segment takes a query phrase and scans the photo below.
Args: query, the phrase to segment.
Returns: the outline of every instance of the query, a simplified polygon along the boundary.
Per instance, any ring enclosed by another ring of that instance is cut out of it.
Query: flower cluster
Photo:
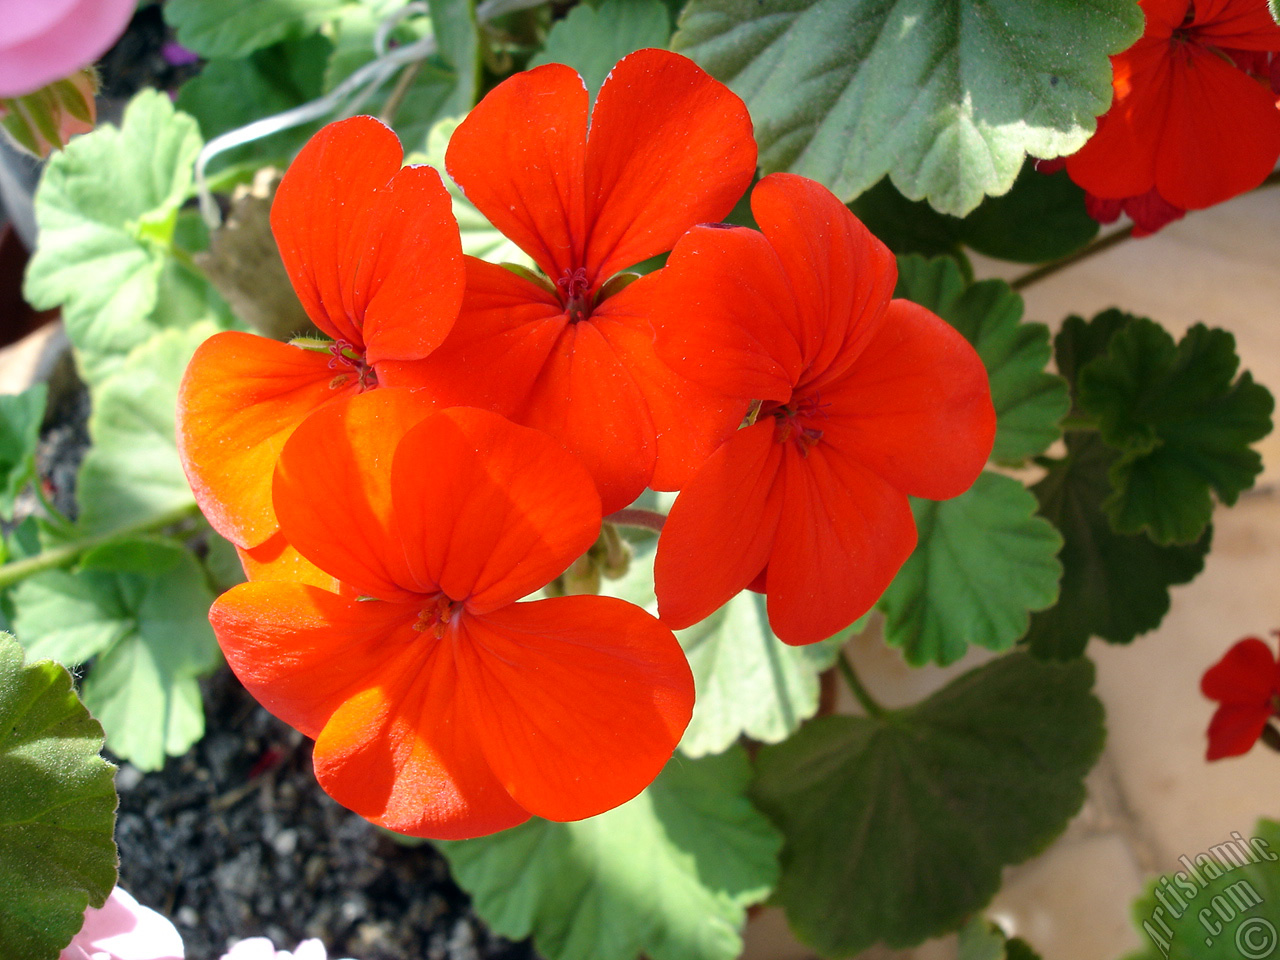
[[[457,129],[446,155],[447,171],[481,212],[535,261],[540,273],[464,257],[441,177],[429,167],[403,167],[394,134],[364,116],[329,125],[304,148],[279,186],[271,221],[288,273],[308,316],[326,337],[280,343],[240,333],[218,333],[197,351],[180,389],[179,443],[188,477],[210,524],[236,544],[250,579],[219,598],[210,617],[231,667],[265,707],[314,739],[317,779],[340,803],[393,830],[437,838],[476,837],[536,816],[565,821],[598,814],[638,794],[670,757],[692,713],[693,678],[672,630],[695,623],[747,586],[765,592],[773,630],[788,643],[816,642],[848,625],[875,602],[916,543],[908,496],[953,497],[971,485],[990,453],[996,424],[985,371],[973,347],[936,315],[893,297],[895,259],[825,187],[795,175],[766,176],[750,197],[760,231],[721,224],[754,177],[756,150],[744,104],[685,57],[646,49],[619,61],[592,106],[581,79],[564,65],[542,66],[501,83]],[[587,595],[524,601],[590,550],[606,522],[647,488],[682,491],[659,539],[656,579],[660,620],[623,600]],[[640,278],[624,270],[669,251],[668,265]]]
[[[1272,18],[1264,0],[1140,0],[1147,23],[1141,40],[1112,59],[1114,99],[1110,109],[1100,120],[1096,134],[1064,164],[1071,178],[1087,191],[1089,214],[1102,222],[1111,222],[1124,212],[1135,222],[1135,235],[1149,234],[1192,210],[1212,206],[1259,185],[1280,159],[1280,28]]]

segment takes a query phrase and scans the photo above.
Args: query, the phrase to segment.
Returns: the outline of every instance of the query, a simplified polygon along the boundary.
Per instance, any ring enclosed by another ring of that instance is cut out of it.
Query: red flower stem
[[[660,513],[643,509],[627,508],[618,511],[604,518],[604,522],[619,525],[652,530],[657,533],[661,533],[666,517]]]
[[[854,668],[846,653],[842,650],[839,654],[837,664],[846,683],[867,714],[872,717],[878,718],[885,717],[887,710],[873,698],[860,681]]]
[[[1011,289],[1021,290],[1050,276],[1066,268],[1103,252],[1131,238],[1133,227],[1129,226],[1112,232],[1096,240],[1072,254],[1039,266],[1010,281]]]

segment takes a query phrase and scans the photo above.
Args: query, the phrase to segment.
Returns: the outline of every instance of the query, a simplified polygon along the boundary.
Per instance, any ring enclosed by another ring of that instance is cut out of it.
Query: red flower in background
[[[271,479],[277,456],[291,433],[306,416],[325,404],[378,386],[385,363],[421,360],[442,342],[456,319],[464,281],[460,240],[449,197],[436,170],[423,166],[401,168],[402,150],[394,132],[372,117],[356,117],[327,126],[308,142],[284,176],[272,207],[271,222],[290,280],[313,324],[334,340],[327,350],[311,350],[244,333],[219,333],[200,346],[187,370],[178,395],[178,443],[183,465],[197,500],[213,528],[240,547],[256,547],[278,529],[271,501]]]
[[[769,621],[778,637],[794,645],[822,640],[854,621],[874,603],[915,546],[916,533],[907,495],[944,499],[969,488],[988,458],[994,439],[995,419],[986,372],[976,352],[953,327],[920,306],[892,298],[897,272],[893,255],[825,187],[801,177],[776,173],[760,181],[752,194],[752,209],[763,233],[743,228],[696,227],[682,239],[652,284],[656,315],[671,318],[658,326],[659,353],[675,368],[728,396],[761,401],[753,423],[730,437],[681,490],[659,540],[655,576],[660,615],[675,628],[688,626],[704,618],[750,583],[767,591]]]
[[[516,75],[492,90],[456,130],[447,152],[447,169],[482,214],[533,258],[548,278],[543,283],[469,256],[466,295],[456,328],[429,361],[412,370],[389,369],[386,383],[428,387],[444,404],[481,406],[554,435],[583,462],[595,480],[607,514],[631,502],[648,484],[672,490],[737,420],[718,398],[677,377],[654,353],[645,285],[636,284],[606,298],[605,284],[618,272],[670,249],[689,226],[726,217],[751,181],[757,157],[748,114],[740,99],[686,58],[662,50],[642,50],[619,61],[605,82],[589,117],[587,92],[580,77],[566,65],[550,64]]]
[[[691,715],[694,692],[690,669],[672,632],[632,603],[592,595],[515,603],[552,580],[595,541],[602,515],[591,477],[554,439],[475,408],[434,411],[421,395],[406,390],[380,390],[324,406],[295,430],[280,455],[273,489],[282,534],[304,558],[342,583],[341,593],[302,583],[254,581],[236,586],[215,601],[210,619],[232,670],[267,709],[315,740],[314,763],[318,782],[338,801],[374,822],[400,832],[445,839],[478,836],[518,824],[532,814],[555,820],[574,820],[601,813],[637,795],[669,760]]]
[[[1207,759],[1211,761],[1248,752],[1259,739],[1271,717],[1280,715],[1280,664],[1269,646],[1258,637],[1249,637],[1237,642],[1201,679],[1201,690],[1205,697],[1220,703],[1211,721],[1208,731]]]
[[[1261,0],[1141,0],[1147,23],[1143,37],[1129,49],[1112,58],[1114,97],[1110,110],[1100,119],[1097,131],[1081,150],[1065,160],[1070,177],[1091,195],[1089,211],[1097,219],[1107,222],[1125,211],[1134,219],[1137,235],[1149,234],[1189,210],[1211,206],[1259,185],[1280,158],[1280,115],[1274,86],[1276,52],[1280,52],[1280,30]]]

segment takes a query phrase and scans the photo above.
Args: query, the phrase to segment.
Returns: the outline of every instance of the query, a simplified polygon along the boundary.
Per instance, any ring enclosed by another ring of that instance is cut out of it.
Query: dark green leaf
[[[551,960],[631,960],[641,953],[655,960],[731,960],[741,952],[746,907],[766,897],[777,877],[778,834],[743,796],[751,771],[743,750],[736,748],[723,755],[693,761],[676,756],[652,785],[633,800],[605,814],[575,823],[553,823],[536,819],[489,837],[437,844],[449,861],[457,882],[472,895],[474,910],[499,934],[516,940],[532,935],[538,952]]]
[[[583,78],[593,101],[608,74],[619,59],[639,49],[666,46],[671,32],[668,10],[661,0],[603,0],[597,8],[583,2],[572,9],[566,17],[553,25],[543,50],[531,59],[529,67],[550,63],[564,63],[575,69]]]
[[[1261,456],[1248,445],[1269,434],[1274,403],[1270,393],[1246,372],[1236,379],[1239,363],[1232,334],[1197,324],[1177,344],[1163,328],[1146,318],[1136,318],[1110,338],[1106,357],[1096,357],[1080,371],[1076,392],[1081,411],[1098,419],[1103,440],[1123,453],[1110,472],[1113,494],[1104,505],[1115,529],[1122,533],[1147,532],[1158,544],[1189,543],[1198,539],[1212,518],[1212,493],[1229,506],[1252,484],[1262,468]]]
[[[837,716],[812,721],[790,740],[760,752],[754,797],[784,833],[783,871],[775,897],[785,908],[794,932],[825,957],[848,957],[881,941],[893,948],[912,946],[957,927],[997,892],[1002,867],[1025,860],[1046,847],[1084,802],[1083,778],[1099,756],[1104,738],[1102,706],[1090,692],[1094,673],[1090,663],[1048,664],[1015,652],[970,672],[916,706],[878,718]]]
[[[97,568],[73,572],[56,571],[33,576],[15,588],[16,627],[32,655],[52,657],[72,666],[97,657],[82,687],[85,702],[104,725],[109,749],[144,770],[159,769],[166,755],[182,755],[203,733],[203,709],[196,678],[214,668],[221,659],[207,616],[213,598],[198,562],[186,551],[171,544],[152,542],[116,546],[96,558]]]
[[[116,882],[116,847],[113,836],[117,799],[113,784],[113,767],[99,756],[103,740],[102,728],[77,699],[66,669],[45,659],[24,666],[22,648],[8,634],[0,634],[0,799],[0,931],[0,957],[54,960],[82,926],[86,906],[102,907]]]
[[[1036,515],[1036,500],[1020,482],[986,471],[965,494],[947,501],[911,500],[920,541],[878,604],[885,614],[885,642],[902,649],[907,662],[917,666],[930,661],[943,665],[959,660],[972,644],[995,650],[1007,650],[1026,632],[1031,611],[1046,609],[1055,602],[1062,568],[1056,557],[1063,539],[1048,521]]]
[[[14,499],[35,475],[35,454],[47,399],[47,386],[40,382],[21,394],[0,396],[0,512],[6,519],[12,519]]]
[[[335,16],[348,0],[168,0],[163,9],[166,21],[175,28],[180,43],[206,58],[238,58],[322,24]]]
[[[1159,625],[1169,608],[1169,586],[1190,582],[1201,570],[1212,539],[1212,528],[1207,528],[1196,544],[1160,547],[1145,536],[1115,534],[1101,506],[1112,492],[1107,473],[1118,456],[1095,435],[1072,433],[1067,436],[1067,457],[1052,463],[1046,476],[1031,489],[1040,503],[1042,513],[1062,533],[1064,544],[1059,557],[1064,568],[1058,605],[1034,615],[1026,638],[1033,653],[1042,657],[1069,658],[1081,655],[1090,636],[1099,636],[1111,643],[1126,643]]]
[[[1069,384],[1075,385],[1081,369],[1095,358],[1105,354],[1113,335],[1136,318],[1117,309],[1109,309],[1098,314],[1088,322],[1076,314],[1067,317],[1054,340],[1054,356],[1059,371]]]
[[[987,195],[1001,195],[1012,187],[1026,156],[1053,157],[1073,153],[1087,140],[1112,98],[1110,56],[1126,48],[1142,34],[1141,10],[1132,0],[993,0],[757,0],[691,0],[683,14],[672,47],[690,56],[742,96],[752,113],[764,171],[787,170],[818,179],[846,200],[868,189],[887,174],[908,199],[927,199],[938,211],[964,217]]]
[[[180,110],[195,117],[206,140],[266,116],[284,111],[320,96],[325,62],[333,45],[324,37],[313,35],[284,42],[255,52],[246,59],[217,59],[205,64],[200,73],[181,87],[177,101]],[[274,162],[283,167],[306,140],[320,127],[318,122],[290,129],[220,155],[210,168],[215,170],[230,164]]]
[[[1069,410],[1068,384],[1045,369],[1051,354],[1048,328],[1041,324],[1021,322],[1024,301],[1001,280],[989,280],[967,285],[954,261],[944,256],[930,260],[914,256],[899,258],[899,279],[895,295],[911,300],[937,313],[960,331],[978,351],[988,371],[997,418],[997,432],[992,457],[1001,462],[1018,462],[1044,451],[1060,434],[1059,422]]]
[[[1250,837],[1234,834],[1205,852],[1185,854],[1184,868],[1152,881],[1143,895],[1134,902],[1132,914],[1146,948],[1131,955],[1127,960],[1267,960],[1276,953],[1280,923],[1280,823],[1264,819],[1259,821]]]
[[[1034,170],[1034,161],[1028,161],[1011,190],[1002,196],[989,197],[959,223],[959,238],[977,252],[1000,259],[1024,263],[1041,263],[1069,255],[1085,245],[1098,234],[1099,225],[1085,210],[1084,191],[1073,183],[1065,170],[1047,175]]]
[[[886,177],[851,201],[849,207],[872,233],[898,255],[919,254],[928,257],[944,255],[955,257],[962,256],[958,235],[958,219],[938,213],[927,202],[907,200]]]
[[[1008,938],[998,925],[978,915],[961,928],[958,939],[958,960],[1042,960],[1026,941],[1019,938]]]

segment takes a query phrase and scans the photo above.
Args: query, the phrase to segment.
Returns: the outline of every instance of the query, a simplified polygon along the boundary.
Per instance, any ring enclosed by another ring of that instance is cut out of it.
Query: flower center
[[[441,593],[432,598],[419,612],[417,621],[413,625],[413,630],[420,632],[429,632],[438,639],[442,638],[451,623],[461,611],[462,606],[461,602],[455,601]]]
[[[809,450],[822,439],[823,431],[813,425],[813,421],[826,418],[825,408],[831,404],[821,402],[819,395],[813,397],[793,398],[784,405],[775,401],[764,402],[759,411],[759,417],[772,416],[775,420],[775,441],[779,443],[794,442],[801,456],[807,457]]]
[[[337,389],[346,385],[352,377],[356,377],[360,394],[378,385],[376,371],[366,363],[364,353],[347,340],[337,340],[328,347],[331,357],[328,365],[331,370],[342,370],[330,382],[330,389]]]
[[[571,323],[576,323],[588,318],[590,314],[590,281],[585,268],[580,267],[566,270],[556,283],[557,290]]]

